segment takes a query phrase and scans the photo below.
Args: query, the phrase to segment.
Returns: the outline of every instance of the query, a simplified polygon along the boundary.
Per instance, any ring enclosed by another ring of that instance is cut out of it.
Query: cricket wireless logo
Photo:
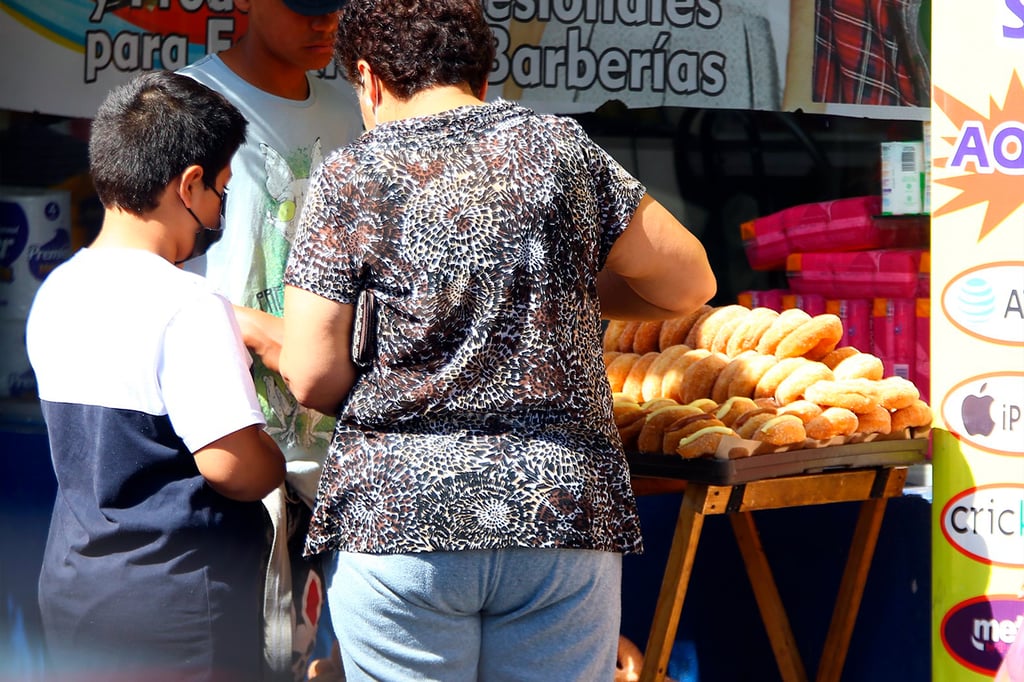
[[[1003,372],[985,374],[969,378],[952,387],[942,401],[941,412],[949,431],[958,438],[981,450],[1000,455],[1024,455],[1024,372]]]
[[[951,546],[970,558],[983,563],[1014,567],[1024,567],[1024,484],[1005,483],[981,486],[963,491],[947,502],[942,511],[942,532]]]
[[[962,602],[952,607],[944,616],[941,626],[941,636],[943,645],[949,654],[962,665],[975,672],[990,676],[996,673],[1010,646],[1018,636],[1024,636],[1024,602],[1013,595],[985,595]]]

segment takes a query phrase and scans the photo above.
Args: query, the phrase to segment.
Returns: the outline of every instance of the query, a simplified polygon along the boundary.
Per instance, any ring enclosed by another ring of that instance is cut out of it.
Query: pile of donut
[[[665,321],[609,321],[603,339],[605,364],[614,399],[613,414],[626,450],[651,454],[675,454],[687,459],[706,457],[733,458],[757,454],[890,438],[918,437],[930,427],[933,413],[913,382],[898,376],[884,376],[883,362],[876,356],[850,346],[839,346],[844,330],[839,316],[827,313],[812,316],[798,307],[784,310],[736,305],[704,306],[689,315]],[[726,436],[757,443],[719,448]]]

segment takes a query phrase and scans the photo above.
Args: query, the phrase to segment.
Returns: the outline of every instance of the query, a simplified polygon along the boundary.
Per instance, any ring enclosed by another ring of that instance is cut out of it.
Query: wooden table
[[[784,682],[805,682],[809,680],[754,522],[754,511],[841,502],[861,501],[859,514],[816,677],[817,682],[834,682],[840,678],[888,498],[901,496],[908,469],[904,465],[817,473],[723,485],[633,476],[633,486],[638,495],[683,490],[683,497],[644,656],[640,682],[664,681],[705,516],[725,513],[729,517],[780,672]]]

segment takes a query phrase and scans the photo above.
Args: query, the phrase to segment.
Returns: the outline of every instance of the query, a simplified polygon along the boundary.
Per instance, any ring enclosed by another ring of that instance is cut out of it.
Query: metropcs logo
[[[976,561],[1010,567],[1024,567],[1024,484],[1007,483],[986,485],[966,490],[950,499],[943,508],[941,518],[941,531],[950,545],[963,554]]]
[[[952,155],[947,158],[934,158],[935,167],[959,171],[961,175],[945,178],[934,178],[935,183],[959,189],[960,193],[933,211],[932,216],[939,217],[977,204],[988,203],[978,238],[979,242],[1001,224],[1024,203],[1024,123],[1016,119],[1024,109],[1024,90],[1019,75],[1014,71],[1001,108],[991,99],[989,115],[985,116],[936,86],[934,90],[934,101],[958,130],[956,137],[943,138],[952,145]]]
[[[984,595],[967,600],[952,607],[944,616],[940,628],[942,643],[948,653],[963,666],[973,671],[990,676],[996,673],[1010,646],[1018,637],[1024,636],[1024,602],[1013,595]]]

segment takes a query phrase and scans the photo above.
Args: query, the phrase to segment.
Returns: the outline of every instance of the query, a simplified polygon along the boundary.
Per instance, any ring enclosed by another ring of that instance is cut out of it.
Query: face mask
[[[188,206],[184,206],[195,220],[198,227],[192,251],[188,257],[174,264],[178,265],[206,254],[210,247],[220,239],[223,233],[225,209],[227,194],[227,187],[221,192],[217,192],[213,187],[208,188],[219,196],[221,203],[220,223],[214,228],[205,226]]]

